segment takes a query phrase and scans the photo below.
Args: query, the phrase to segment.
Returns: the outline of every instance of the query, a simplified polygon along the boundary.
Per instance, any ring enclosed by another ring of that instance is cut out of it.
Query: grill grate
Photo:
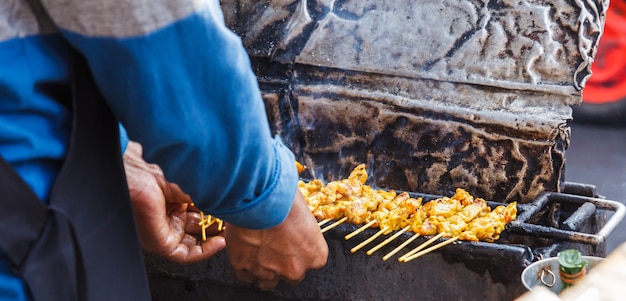
[[[146,260],[154,300],[373,300],[393,296],[393,300],[512,300],[526,291],[520,279],[521,272],[533,262],[541,258],[555,256],[558,251],[570,248],[579,249],[583,254],[603,257],[606,251],[605,240],[624,216],[625,208],[622,204],[595,196],[595,186],[573,183],[565,183],[563,193],[545,192],[531,203],[518,204],[518,218],[507,225],[499,240],[493,243],[458,241],[407,263],[400,263],[396,260],[402,252],[386,261],[380,258],[411,237],[411,233],[405,233],[369,257],[363,250],[353,254],[349,250],[361,241],[358,237],[370,237],[379,229],[368,229],[354,238],[346,241],[344,236],[360,227],[344,223],[324,234],[330,247],[328,263],[323,269],[309,272],[303,282],[296,286],[280,285],[274,292],[263,292],[238,282],[232,274],[226,256],[222,252],[208,262],[192,265],[180,265],[146,254]],[[428,237],[420,237],[406,247],[406,251],[426,241]],[[440,196],[415,193],[428,201]],[[372,245],[382,241],[386,237],[379,237]],[[502,205],[496,202],[488,202],[490,206]]]

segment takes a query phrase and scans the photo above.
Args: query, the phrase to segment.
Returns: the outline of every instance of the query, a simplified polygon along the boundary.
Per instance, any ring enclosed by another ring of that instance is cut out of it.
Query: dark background
[[[595,185],[598,194],[609,200],[617,201],[626,204],[626,127],[621,126],[606,126],[579,122],[570,124],[571,128],[571,138],[570,145],[565,154],[565,181],[589,184]],[[609,235],[607,242],[607,255],[626,240],[626,223],[623,219],[618,227]]]

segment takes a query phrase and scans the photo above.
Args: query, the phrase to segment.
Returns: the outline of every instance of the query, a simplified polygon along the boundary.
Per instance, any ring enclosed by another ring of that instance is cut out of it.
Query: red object
[[[598,50],[595,60],[592,66],[592,75],[589,79],[583,91],[583,99],[585,103],[590,103],[599,104],[618,101],[626,99],[626,1],[615,0],[611,2],[607,12],[604,31],[600,39]]]

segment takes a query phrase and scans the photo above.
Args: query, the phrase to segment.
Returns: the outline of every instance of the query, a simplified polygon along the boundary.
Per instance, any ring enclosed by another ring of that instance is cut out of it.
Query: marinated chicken
[[[458,188],[452,197],[442,197],[422,204],[422,198],[413,198],[407,192],[397,193],[393,190],[388,191],[375,189],[365,184],[368,178],[365,165],[361,164],[355,168],[347,179],[329,182],[324,186],[320,180],[313,180],[307,183],[300,181],[299,187],[306,199],[311,210],[318,220],[346,218],[349,223],[359,225],[369,224],[382,230],[385,234],[408,227],[409,231],[424,236],[436,235],[442,233],[446,237],[458,237],[462,240],[476,241],[480,240],[493,242],[498,239],[506,224],[517,217],[516,203],[512,203],[507,206],[499,206],[491,210],[486,201],[480,198],[475,198],[465,190]]]

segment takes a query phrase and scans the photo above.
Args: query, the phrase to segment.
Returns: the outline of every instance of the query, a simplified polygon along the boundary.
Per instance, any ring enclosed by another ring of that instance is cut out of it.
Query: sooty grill
[[[359,227],[354,225],[343,224],[325,233],[329,248],[329,261],[323,269],[309,272],[303,282],[296,286],[281,284],[274,292],[264,292],[239,282],[234,278],[225,255],[221,253],[208,262],[187,266],[166,261],[147,254],[147,264],[154,300],[395,300],[512,300],[526,291],[519,277],[524,268],[540,258],[555,256],[561,249],[576,248],[585,255],[604,256],[606,251],[606,238],[623,218],[626,209],[621,203],[601,198],[596,195],[594,186],[567,182],[563,193],[546,192],[530,203],[518,205],[518,218],[510,224],[495,243],[458,241],[407,263],[401,263],[396,260],[402,252],[386,261],[382,261],[382,256],[409,238],[411,234],[404,234],[377,252],[368,256],[363,250],[352,254],[349,250],[361,241],[375,233],[377,229],[370,229],[347,241],[343,237]],[[420,237],[402,251],[407,251],[426,241],[429,237]],[[433,195],[415,193],[426,201],[438,198]],[[385,239],[384,235],[370,244],[373,245]],[[488,202],[492,207],[502,203]]]
[[[503,203],[518,202],[519,214],[495,243],[456,242],[408,263],[399,263],[393,258],[383,262],[380,256],[409,238],[407,233],[369,257],[362,251],[352,254],[349,249],[377,230],[366,231],[347,241],[343,237],[358,227],[344,224],[325,233],[330,249],[329,262],[322,270],[310,272],[304,282],[294,287],[282,285],[274,292],[265,293],[236,282],[223,252],[208,262],[185,267],[147,255],[147,262],[154,300],[511,300],[525,291],[519,275],[529,263],[567,248],[577,248],[586,255],[605,256],[605,239],[624,216],[623,205],[597,197],[594,186],[566,182],[563,178],[570,133],[571,106],[582,103],[582,90],[591,73],[591,67],[604,24],[608,0],[550,0],[536,1],[426,0],[318,0],[230,0],[221,2],[226,24],[241,37],[259,81],[271,129],[296,154],[296,159],[309,167],[308,179],[335,180],[362,162],[371,170],[371,186],[418,192],[427,200],[462,188],[478,197]],[[409,248],[427,240],[419,238]]]

